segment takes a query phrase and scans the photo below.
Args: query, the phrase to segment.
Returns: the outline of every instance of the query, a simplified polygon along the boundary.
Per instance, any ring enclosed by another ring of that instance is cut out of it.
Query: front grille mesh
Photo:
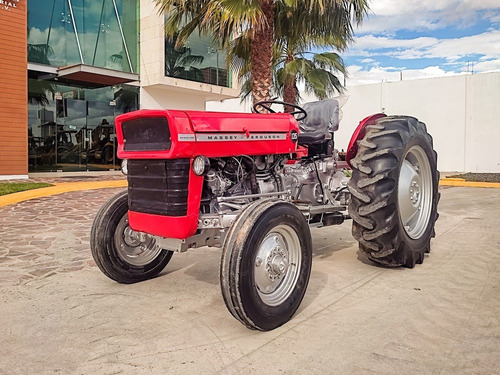
[[[185,216],[187,213],[187,205],[190,159],[154,160],[134,160],[128,159],[128,189],[129,209],[136,212],[168,216]]]
[[[123,135],[124,151],[154,151],[169,150],[171,146],[171,137],[167,117],[145,117],[126,121],[122,123],[121,127]]]

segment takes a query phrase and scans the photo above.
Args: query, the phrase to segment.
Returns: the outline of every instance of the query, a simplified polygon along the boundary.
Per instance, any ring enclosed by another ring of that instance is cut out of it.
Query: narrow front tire
[[[165,250],[159,247],[154,238],[146,234],[133,231],[128,224],[128,195],[126,190],[117,194],[102,206],[95,218],[92,226],[90,243],[92,256],[100,270],[108,277],[120,283],[133,283],[146,280],[157,276],[165,267],[171,259],[173,252]]]
[[[222,292],[227,308],[235,318],[249,328],[266,331],[274,329],[284,324],[293,316],[303,299],[310,276],[312,256],[312,243],[309,227],[302,213],[292,204],[275,200],[264,200],[252,204],[239,215],[225,239],[221,261],[220,278]]]

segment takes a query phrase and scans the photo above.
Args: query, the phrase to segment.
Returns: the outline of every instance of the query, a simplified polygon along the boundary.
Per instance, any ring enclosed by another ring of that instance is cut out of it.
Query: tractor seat
[[[299,122],[299,126],[300,130],[298,140],[300,144],[306,145],[321,144],[328,140],[332,139],[332,133],[338,129],[339,125],[339,102],[335,99],[329,99],[327,100],[317,101],[304,104],[303,108],[307,113],[307,117]]]

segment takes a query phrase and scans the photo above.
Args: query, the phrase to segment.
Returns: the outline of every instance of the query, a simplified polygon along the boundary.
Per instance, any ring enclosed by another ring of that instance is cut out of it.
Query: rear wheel
[[[108,145],[109,146],[105,146],[102,152],[102,162],[105,164],[112,164],[113,162],[114,155],[114,151],[112,146]]]
[[[160,273],[171,259],[173,252],[160,248],[154,239],[146,234],[133,231],[128,224],[128,195],[125,191],[115,195],[103,206],[95,217],[91,232],[91,249],[92,255],[98,267],[106,276],[120,283],[132,283],[142,281],[154,277]]]
[[[291,318],[299,306],[304,296],[311,271],[312,249],[311,237],[308,225],[302,213],[294,205],[281,201],[267,200],[254,203],[241,213],[231,228],[224,242],[220,272],[221,289],[227,307],[233,316],[249,328],[266,331],[279,327]]]
[[[414,267],[416,263],[422,263],[426,252],[430,252],[430,239],[435,235],[434,226],[438,216],[437,212],[439,172],[437,170],[437,155],[433,148],[432,138],[427,132],[425,125],[413,117],[385,117],[378,120],[375,125],[367,126],[365,136],[358,144],[357,156],[351,160],[353,174],[348,186],[352,196],[349,205],[349,213],[353,220],[352,235],[358,240],[360,251],[371,260],[382,265]]]

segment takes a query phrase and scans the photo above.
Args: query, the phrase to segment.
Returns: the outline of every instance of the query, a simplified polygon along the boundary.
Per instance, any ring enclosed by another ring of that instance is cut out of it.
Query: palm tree
[[[297,82],[305,82],[305,92],[314,94],[319,99],[325,99],[332,96],[336,92],[342,92],[343,88],[342,84],[338,78],[336,72],[346,74],[345,66],[340,56],[333,52],[316,53],[309,59],[301,53],[299,56],[293,55],[293,59],[285,61],[283,65],[276,70],[275,88],[276,94],[283,97],[283,101],[289,103],[298,104],[300,97]]]
[[[305,83],[306,92],[312,93],[319,99],[324,99],[332,95],[335,91],[340,92],[344,89],[336,74],[341,73],[345,75],[346,71],[342,58],[336,52],[311,53],[310,50],[329,48],[339,51],[344,51],[352,40],[352,29],[351,16],[359,23],[367,9],[366,1],[344,1],[332,1],[323,9],[318,6],[312,7],[305,1],[298,1],[291,5],[280,4],[281,8],[276,11],[275,33],[277,54],[274,61],[275,83],[275,92],[282,97],[285,102],[297,104],[299,99],[299,92],[296,84],[300,81]],[[284,108],[288,110],[292,108]]]
[[[248,74],[254,102],[269,99],[273,78],[273,46],[275,42],[281,50],[284,45],[323,46],[333,46],[340,50],[346,47],[352,40],[352,22],[360,23],[368,10],[367,0],[199,0],[155,0],[159,6],[160,11],[167,13],[166,31],[170,36],[179,29],[179,41],[183,41],[197,29],[202,33],[213,33],[215,39],[219,39],[223,46],[229,47],[232,35],[239,35],[240,43],[234,43],[228,55],[230,59],[237,56],[234,45],[238,45],[248,53],[243,64],[236,62],[234,66],[246,67],[247,71],[236,69],[241,77]],[[289,55],[292,61],[301,50]],[[297,43],[299,39],[309,43]],[[287,40],[292,41],[291,45]]]

